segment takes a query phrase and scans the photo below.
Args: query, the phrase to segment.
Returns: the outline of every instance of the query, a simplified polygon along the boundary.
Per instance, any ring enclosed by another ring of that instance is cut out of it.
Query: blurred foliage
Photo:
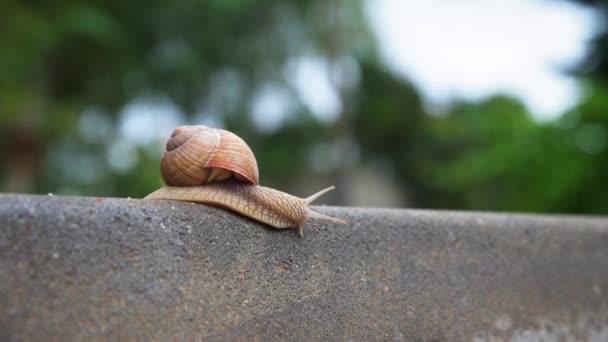
[[[288,190],[304,181],[337,182],[342,192],[334,196],[334,203],[353,204],[348,192],[353,170],[372,165],[377,172],[375,177],[390,179],[407,198],[406,206],[444,208],[579,213],[608,213],[608,186],[604,179],[608,171],[608,89],[607,34],[601,34],[594,43],[590,60],[574,71],[585,85],[582,103],[553,122],[538,123],[516,99],[498,96],[475,103],[455,102],[441,114],[428,112],[413,84],[389,71],[380,60],[363,12],[363,2],[218,0],[166,2],[156,1],[115,1],[97,2],[80,0],[51,2],[7,0],[0,3],[0,191],[126,196],[141,197],[160,185],[158,166],[163,136],[135,142],[124,131],[129,106],[142,101],[175,105],[177,124],[213,123],[234,131],[250,143],[258,158],[262,183]],[[341,109],[335,119],[326,119],[310,110],[294,85],[290,67],[303,58],[312,58],[326,66]],[[259,129],[251,107],[263,89],[279,89],[289,105],[289,115],[277,129]],[[590,6],[601,6],[592,1],[579,1]],[[157,120],[157,127],[168,122]]]

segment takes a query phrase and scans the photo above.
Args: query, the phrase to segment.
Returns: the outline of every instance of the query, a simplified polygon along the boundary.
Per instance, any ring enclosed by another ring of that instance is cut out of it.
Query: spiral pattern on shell
[[[215,181],[225,180],[233,177],[242,181],[253,184],[259,184],[259,173],[255,156],[247,144],[240,137],[228,131],[200,125],[196,126],[181,126],[176,128],[167,142],[165,151],[161,160],[161,176],[165,184],[171,186],[187,186],[200,185]]]

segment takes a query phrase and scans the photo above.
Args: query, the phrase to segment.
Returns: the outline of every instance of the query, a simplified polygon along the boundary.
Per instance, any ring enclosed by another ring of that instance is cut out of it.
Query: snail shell
[[[187,186],[200,185],[215,181],[219,181],[234,177],[238,180],[253,184],[259,184],[259,173],[255,156],[247,144],[240,137],[228,131],[200,125],[196,126],[180,126],[175,129],[166,144],[166,149],[161,160],[161,176],[165,184],[171,186]]]

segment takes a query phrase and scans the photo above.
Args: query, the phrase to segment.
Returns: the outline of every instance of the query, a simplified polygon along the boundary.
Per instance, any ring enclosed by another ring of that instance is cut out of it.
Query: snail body
[[[278,190],[258,185],[259,179],[257,163],[251,150],[242,139],[228,131],[201,126],[182,126],[175,129],[167,143],[166,150],[161,160],[161,177],[167,186],[161,188],[148,195],[144,199],[167,199],[201,203],[223,208],[233,211],[276,228],[297,228],[299,235],[303,236],[303,226],[308,218],[318,218],[340,223],[347,223],[342,220],[312,211],[308,206],[313,201],[327,192],[333,190],[333,185],[306,198],[300,198]]]

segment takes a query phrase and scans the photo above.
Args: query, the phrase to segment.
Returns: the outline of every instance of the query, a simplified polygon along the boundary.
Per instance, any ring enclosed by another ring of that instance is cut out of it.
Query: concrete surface
[[[338,225],[321,221],[308,221],[303,239],[293,230],[274,230],[223,210],[189,203],[119,199],[48,196],[0,195],[0,340],[206,340],[264,340],[529,341],[577,340],[608,341],[608,219],[431,211],[316,207],[321,212],[349,220],[351,225]]]

